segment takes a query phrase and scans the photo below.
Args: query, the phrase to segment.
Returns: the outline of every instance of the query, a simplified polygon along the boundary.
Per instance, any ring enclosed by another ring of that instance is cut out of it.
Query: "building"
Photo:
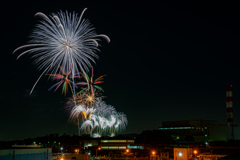
[[[174,148],[174,160],[191,160],[193,156],[192,148]]]
[[[26,148],[10,149],[4,149],[0,150],[0,159],[3,160],[51,160],[52,153],[52,149],[50,148],[28,148],[24,147]]]
[[[223,157],[226,157],[226,155],[222,155],[212,154],[199,154],[198,156],[199,160],[218,160]]]
[[[166,121],[162,122],[162,127],[159,127],[159,131],[160,130],[168,134],[171,134],[174,139],[179,140],[193,140],[197,142],[203,142],[222,141],[226,141],[230,139],[232,139],[232,134],[235,134],[234,139],[236,140],[240,139],[240,129],[236,123],[221,122],[204,120],[184,120],[182,121]]]

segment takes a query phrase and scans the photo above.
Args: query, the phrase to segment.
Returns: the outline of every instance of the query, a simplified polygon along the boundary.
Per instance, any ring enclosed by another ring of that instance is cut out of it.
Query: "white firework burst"
[[[80,71],[85,74],[91,66],[91,62],[95,62],[94,58],[98,58],[97,51],[99,51],[98,44],[99,38],[103,38],[110,42],[109,37],[103,34],[98,35],[95,31],[95,29],[88,20],[81,18],[86,10],[86,7],[82,12],[80,16],[74,13],[63,12],[61,11],[56,14],[54,13],[48,16],[43,13],[39,12],[34,15],[40,17],[44,19],[37,25],[32,34],[30,38],[29,44],[21,46],[14,50],[14,54],[17,50],[26,49],[17,58],[28,53],[35,59],[34,62],[38,69],[43,71],[34,85],[30,93],[31,93],[41,77],[46,73],[56,74],[59,70],[59,66],[60,66],[67,71],[71,69],[73,74],[74,75]]]
[[[84,106],[78,105],[72,108],[70,116],[71,119],[80,119],[81,116],[82,121],[80,129],[83,133],[86,133],[93,137],[100,137],[103,135],[115,136],[115,134],[120,132],[124,130],[126,127],[128,122],[125,114],[120,112],[120,113],[117,112],[113,106],[105,104],[107,103],[105,102],[100,99],[95,102],[95,104],[91,108]]]
[[[78,119],[76,120],[82,119],[86,119],[86,113],[87,107],[84,105],[77,105],[73,107],[70,113],[69,121],[72,121],[74,119]]]
[[[128,122],[126,115],[123,113],[121,112],[117,114],[117,118],[121,121],[120,122],[118,129],[119,127],[119,131],[125,130],[126,126],[127,126]]]

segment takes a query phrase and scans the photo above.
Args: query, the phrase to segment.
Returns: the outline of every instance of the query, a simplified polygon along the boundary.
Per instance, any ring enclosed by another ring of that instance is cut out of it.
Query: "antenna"
[[[226,87],[226,100],[227,116],[227,122],[229,127],[232,126],[231,137],[233,139],[234,139],[234,135],[233,120],[233,105],[232,90],[232,85],[230,85]]]

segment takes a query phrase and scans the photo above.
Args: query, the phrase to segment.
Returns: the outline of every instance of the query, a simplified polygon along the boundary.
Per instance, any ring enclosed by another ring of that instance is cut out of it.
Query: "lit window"
[[[127,140],[102,140],[100,141],[106,143],[111,142],[127,142]],[[133,141],[134,143],[134,140]]]

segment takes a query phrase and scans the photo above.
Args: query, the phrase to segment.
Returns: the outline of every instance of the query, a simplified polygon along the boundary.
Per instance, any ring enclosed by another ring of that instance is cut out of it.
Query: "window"
[[[101,142],[105,143],[112,142],[127,142],[127,140],[101,140]],[[129,141],[129,140],[128,139],[128,141]],[[134,140],[133,141],[134,143]]]

